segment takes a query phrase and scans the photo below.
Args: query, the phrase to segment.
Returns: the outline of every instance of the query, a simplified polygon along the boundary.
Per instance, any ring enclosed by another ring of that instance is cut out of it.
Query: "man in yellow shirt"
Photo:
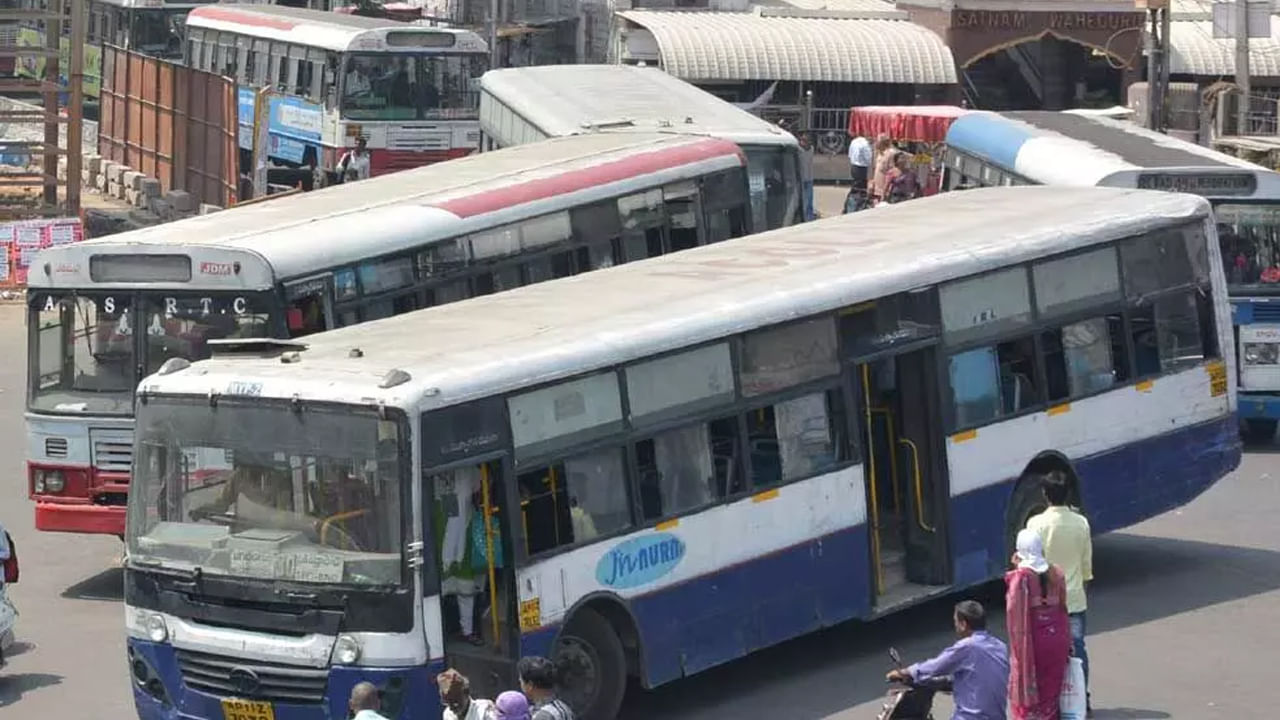
[[[1035,531],[1041,538],[1046,559],[1061,569],[1066,577],[1067,603],[1073,646],[1073,654],[1081,659],[1085,675],[1086,690],[1088,686],[1089,664],[1085,642],[1087,599],[1084,584],[1093,580],[1091,530],[1087,519],[1068,505],[1070,492],[1066,476],[1060,471],[1053,471],[1045,477],[1042,487],[1049,508],[1028,520],[1027,527]],[[1088,714],[1092,717],[1091,702]]]

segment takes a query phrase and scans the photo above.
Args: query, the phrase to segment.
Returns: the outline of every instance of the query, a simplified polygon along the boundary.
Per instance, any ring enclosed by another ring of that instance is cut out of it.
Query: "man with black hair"
[[[1005,720],[1008,691],[1009,662],[1006,644],[986,631],[987,622],[985,610],[979,602],[966,599],[954,607],[953,622],[959,640],[936,657],[909,667],[892,671],[887,676],[888,681],[919,682],[948,676],[952,678],[955,710],[951,720]]]
[[[541,657],[524,657],[518,663],[517,668],[521,689],[528,699],[532,710],[532,720],[574,720],[574,714],[567,704],[556,698],[555,689],[558,673],[551,660]]]
[[[1074,655],[1082,660],[1087,691],[1089,674],[1089,662],[1085,644],[1087,599],[1084,584],[1093,580],[1092,561],[1091,529],[1087,519],[1069,505],[1071,493],[1069,480],[1062,471],[1054,470],[1044,477],[1042,486],[1045,499],[1049,506],[1046,510],[1028,521],[1027,526],[1039,535],[1043,544],[1045,557],[1050,563],[1059,567],[1065,575],[1067,594],[1067,604]],[[1090,700],[1087,715],[1092,716]]]

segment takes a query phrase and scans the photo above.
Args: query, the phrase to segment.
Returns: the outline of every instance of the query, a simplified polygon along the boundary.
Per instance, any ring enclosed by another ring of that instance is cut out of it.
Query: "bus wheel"
[[[1249,419],[1245,421],[1246,440],[1253,443],[1263,444],[1270,443],[1274,438],[1276,433],[1278,421],[1274,419]]]
[[[626,682],[626,660],[622,643],[608,621],[599,614],[589,609],[584,609],[577,612],[560,637],[555,654],[555,664],[560,670],[560,697],[571,706],[577,716],[585,720],[614,720],[621,708]]]

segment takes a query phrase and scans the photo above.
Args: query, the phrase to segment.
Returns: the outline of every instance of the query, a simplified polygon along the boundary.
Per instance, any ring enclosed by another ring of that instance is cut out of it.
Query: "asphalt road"
[[[1254,448],[1237,471],[1191,505],[1096,542],[1096,582],[1091,591],[1090,640],[1094,698],[1099,718],[1249,718],[1265,716],[1275,704],[1274,663],[1280,643],[1280,472],[1280,455],[1275,448]],[[0,345],[9,355],[0,367],[0,454],[7,472],[0,477],[0,519],[17,541],[23,563],[22,581],[10,591],[19,608],[18,645],[0,676],[0,717],[120,720],[133,717],[124,652],[118,542],[115,538],[34,533],[23,471],[24,325],[20,306],[0,305]],[[907,658],[921,658],[949,642],[951,597],[871,624],[852,623],[788,643],[650,693],[632,691],[626,704],[625,719],[786,718],[797,720],[873,718],[882,698],[887,646],[896,645]],[[999,587],[980,593],[991,605],[1002,605]]]

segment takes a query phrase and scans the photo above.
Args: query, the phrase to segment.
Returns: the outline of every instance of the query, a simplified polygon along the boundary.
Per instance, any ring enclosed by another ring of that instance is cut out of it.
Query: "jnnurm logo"
[[[678,566],[685,554],[685,545],[681,539],[669,533],[654,533],[622,542],[603,555],[597,564],[596,577],[599,583],[604,586],[619,589],[633,588],[655,581],[668,574]]]

